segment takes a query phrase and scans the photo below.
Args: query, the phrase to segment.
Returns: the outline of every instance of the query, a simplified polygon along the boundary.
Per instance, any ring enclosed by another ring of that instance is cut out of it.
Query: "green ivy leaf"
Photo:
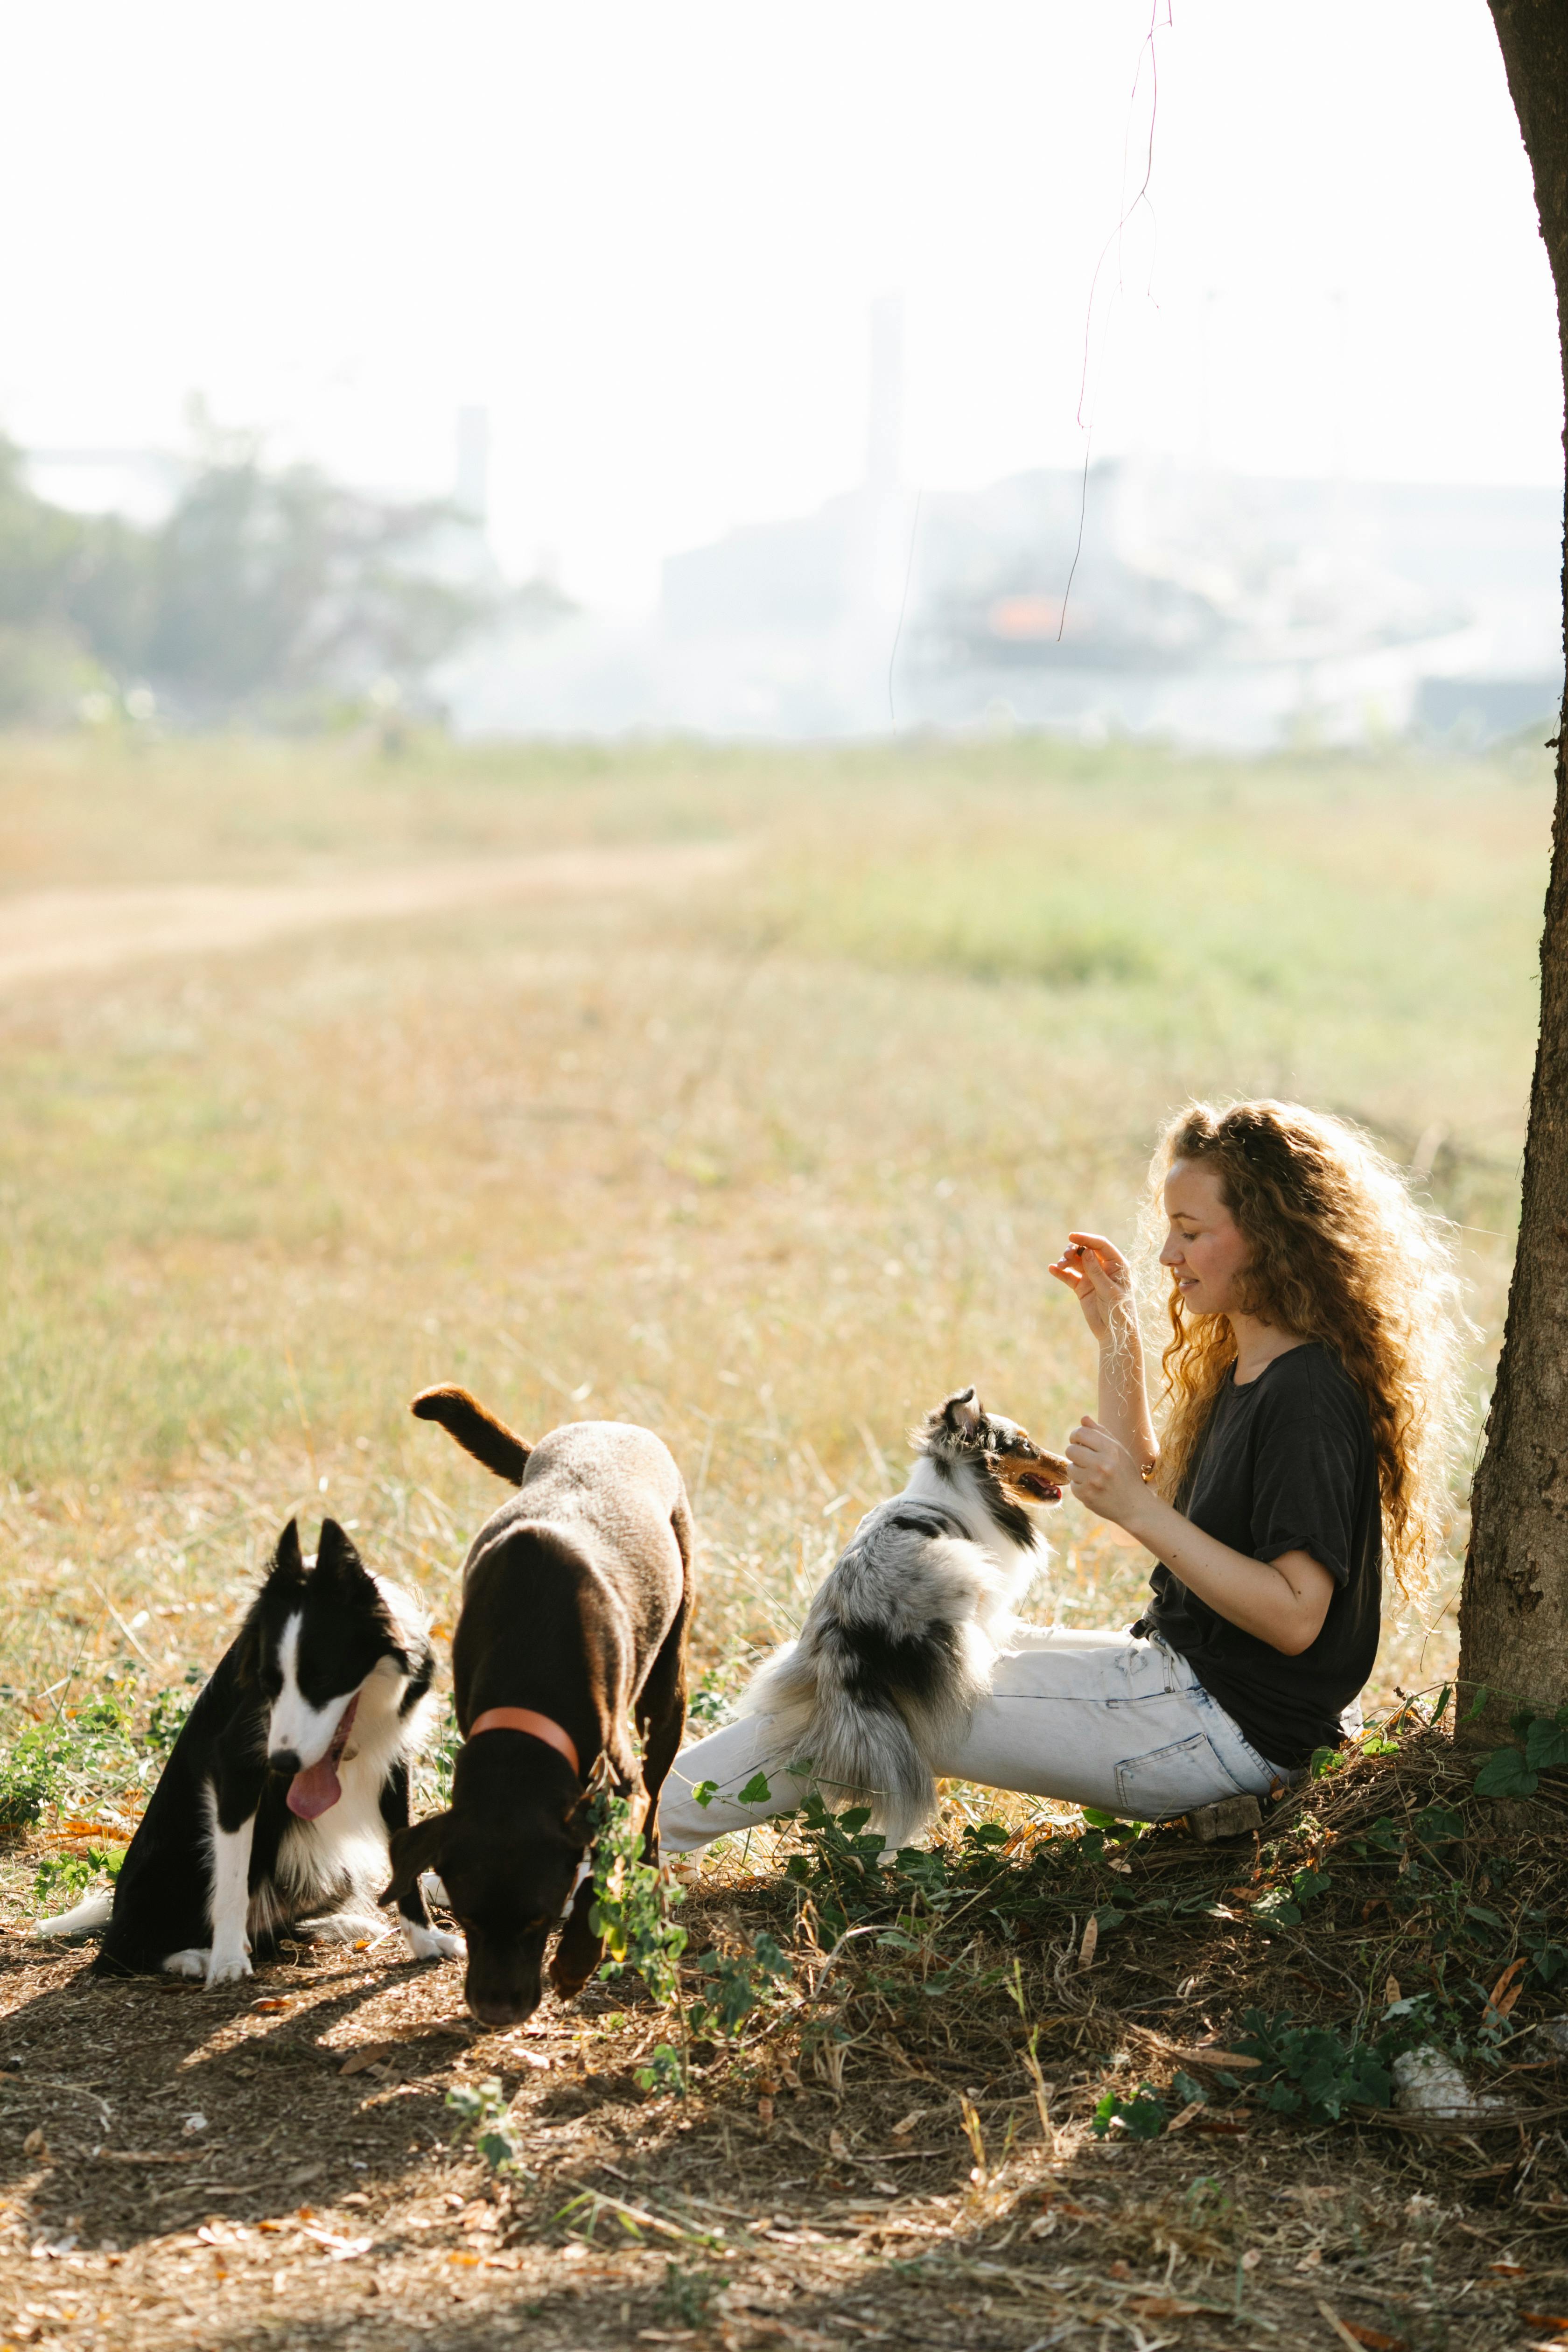
[[[1485,1760],[1476,1777],[1474,1787],[1477,1794],[1486,1798],[1522,1798],[1532,1794],[1538,1787],[1538,1774],[1528,1767],[1524,1754],[1516,1747],[1509,1746],[1497,1750]]]
[[[1169,2112],[1145,2084],[1132,2101],[1122,2101],[1113,2093],[1107,2093],[1096,2108],[1091,2126],[1096,2137],[1106,2137],[1114,2125],[1121,2126],[1129,2137],[1149,2141],[1163,2134],[1169,2121]]]
[[[1430,1806],[1415,1815],[1413,1826],[1417,1836],[1424,1844],[1434,1847],[1454,1842],[1464,1837],[1466,1825],[1462,1817],[1453,1811],[1437,1806]]]
[[[1553,1717],[1537,1717],[1531,1722],[1526,1736],[1525,1757],[1528,1766],[1537,1771],[1557,1769],[1568,1761],[1568,1729],[1561,1726]]]
[[[755,1805],[770,1802],[772,1795],[771,1786],[764,1771],[758,1770],[739,1792],[736,1801],[743,1805]]]
[[[1479,1719],[1486,1710],[1491,1696],[1489,1687],[1483,1685],[1479,1687],[1466,1717],[1467,1721],[1473,1722]]]
[[[692,1791],[694,1801],[700,1807],[706,1809],[711,1802],[718,1790],[718,1784],[716,1780],[709,1779],[697,1785]]]

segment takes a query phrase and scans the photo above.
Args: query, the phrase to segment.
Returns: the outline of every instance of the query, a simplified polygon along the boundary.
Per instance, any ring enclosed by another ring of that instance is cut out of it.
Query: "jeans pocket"
[[[1240,1785],[1225,1766],[1206,1734],[1199,1730],[1184,1739],[1120,1762],[1116,1769],[1119,1810],[1134,1819],[1155,1820],[1170,1817],[1240,1792]]]

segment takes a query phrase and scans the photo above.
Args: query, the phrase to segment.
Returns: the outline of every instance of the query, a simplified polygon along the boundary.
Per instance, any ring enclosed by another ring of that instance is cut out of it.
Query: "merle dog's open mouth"
[[[1033,1498],[1047,1503],[1059,1502],[1062,1497],[1062,1487],[1043,1472],[1030,1472],[1015,1473],[1010,1482]]]
[[[357,1710],[359,1695],[357,1691],[348,1702],[327,1752],[317,1763],[298,1772],[290,1782],[287,1799],[289,1809],[300,1818],[309,1820],[317,1818],[341,1801],[342,1788],[337,1768],[342,1759]]]

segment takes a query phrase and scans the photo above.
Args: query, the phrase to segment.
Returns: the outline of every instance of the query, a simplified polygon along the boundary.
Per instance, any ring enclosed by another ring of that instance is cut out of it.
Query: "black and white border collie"
[[[929,1753],[951,1743],[984,1692],[1008,1622],[1049,1555],[1023,1502],[1057,1503],[1071,1471],[1067,1458],[1040,1449],[1018,1424],[984,1411],[972,1386],[948,1398],[910,1437],[918,1454],[905,1491],[868,1513],[813,1599],[799,1638],[766,1662],[743,1695],[742,1712],[773,1717],[795,1758],[831,1805],[865,1804],[889,1853],[912,1842],[930,1824],[937,1799]]]
[[[33,1931],[42,1937],[104,1931],[93,1971],[114,1975],[165,1970],[218,1984],[250,1976],[252,1949],[268,1948],[289,1927],[337,1942],[381,1935],[376,1903],[393,1832],[408,1825],[409,1765],[430,1725],[434,1658],[421,1611],[408,1594],[366,1570],[342,1528],[326,1519],[315,1563],[307,1569],[294,1520],[284,1530],[268,1576],[234,1642],[190,1709],[113,1886]],[[430,1925],[417,1884],[400,1898],[401,1926],[415,1958],[458,1957],[462,1944]]]

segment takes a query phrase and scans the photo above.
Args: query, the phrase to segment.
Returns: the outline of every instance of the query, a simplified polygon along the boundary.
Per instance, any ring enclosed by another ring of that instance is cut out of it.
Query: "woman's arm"
[[[1144,1484],[1128,1451],[1109,1428],[1086,1417],[1067,1444],[1075,1468],[1071,1492],[1091,1510],[1121,1527],[1165,1564],[1185,1587],[1226,1621],[1287,1655],[1298,1655],[1310,1646],[1321,1629],[1335,1586],[1331,1572],[1304,1550],[1292,1550],[1270,1563],[1252,1559],[1206,1535]]]
[[[1072,1233],[1061,1257],[1047,1270],[1074,1293],[1100,1349],[1099,1407],[1100,1422],[1127,1450],[1141,1469],[1153,1468],[1159,1452],[1147,1396],[1142,1345],[1130,1270],[1126,1257],[1105,1237],[1084,1233]]]

